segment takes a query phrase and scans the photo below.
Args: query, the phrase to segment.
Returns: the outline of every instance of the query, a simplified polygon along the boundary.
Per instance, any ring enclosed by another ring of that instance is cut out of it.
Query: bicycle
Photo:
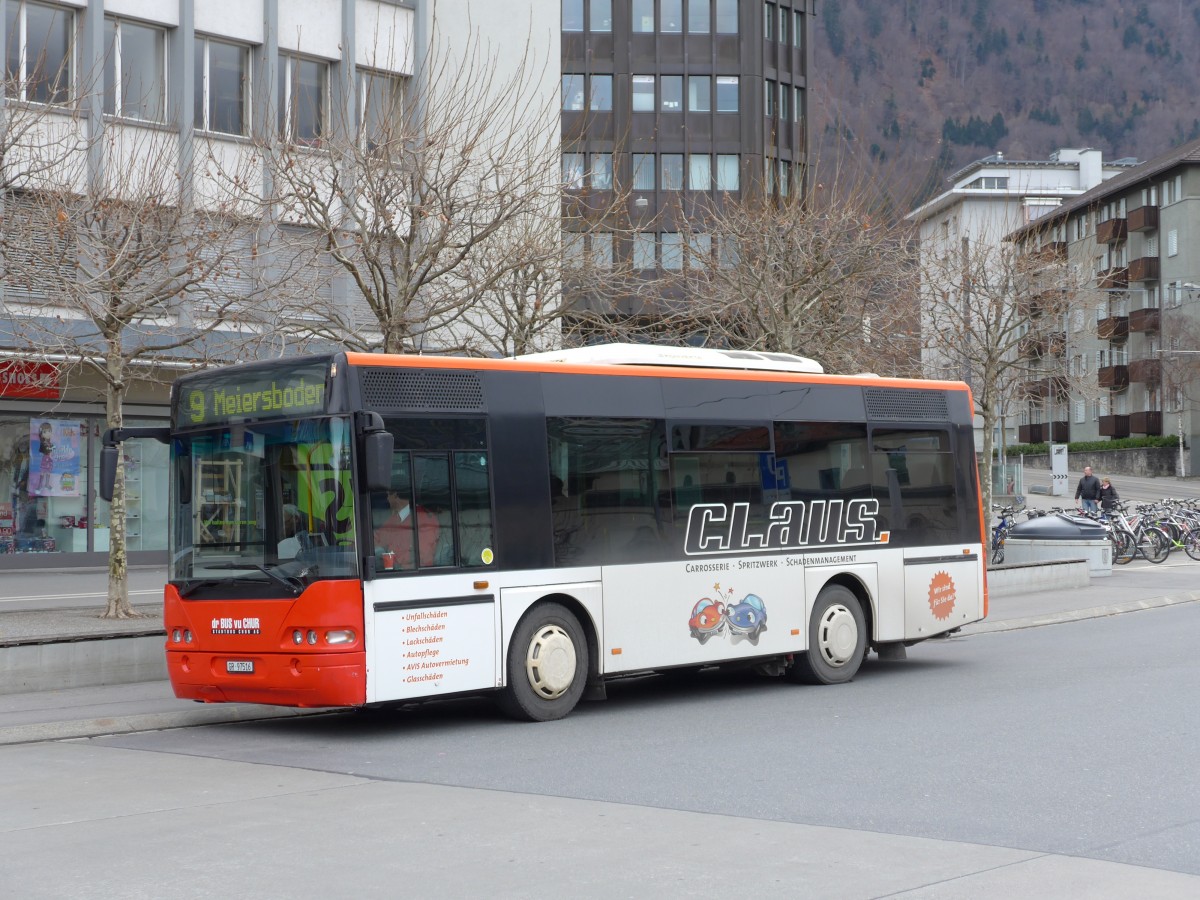
[[[1004,544],[1014,523],[1015,516],[1025,508],[1021,505],[1005,506],[993,504],[992,509],[1000,513],[1000,520],[993,528],[988,557],[989,564],[999,565],[1003,563],[1005,556]]]
[[[1126,504],[1117,504],[1110,513],[1109,520],[1112,531],[1110,538],[1114,544],[1113,561],[1118,564],[1125,564],[1131,561],[1135,556],[1140,555],[1149,562],[1157,564],[1165,561],[1170,551],[1171,540],[1165,531],[1150,524],[1144,514],[1148,508],[1138,506],[1138,515],[1129,516]]]

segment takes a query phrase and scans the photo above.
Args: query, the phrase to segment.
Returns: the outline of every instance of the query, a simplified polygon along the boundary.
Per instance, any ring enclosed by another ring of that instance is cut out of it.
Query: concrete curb
[[[19,725],[0,728],[0,746],[56,740],[83,739],[110,735],[197,726],[255,721],[336,713],[337,709],[301,709],[240,704],[213,704],[177,711]],[[964,627],[955,637],[1004,632],[1104,617],[1200,601],[1200,590],[1186,593],[1076,610],[1060,611],[1037,616],[978,623]]]
[[[1059,611],[1037,616],[1010,619],[993,622],[985,621],[965,626],[958,634],[967,635],[1011,631],[1042,626],[1059,624],[1104,617],[1200,601],[1200,590],[1181,594],[1132,601],[1084,609]]]
[[[205,725],[224,724],[323,714],[341,711],[336,709],[308,709],[230,704],[200,706],[188,710],[41,723],[34,723],[0,728],[0,746],[56,740],[76,739]]]

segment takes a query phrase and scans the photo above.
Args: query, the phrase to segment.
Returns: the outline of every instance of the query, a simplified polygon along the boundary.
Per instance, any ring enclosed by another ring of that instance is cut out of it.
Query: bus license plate
[[[226,666],[227,668],[227,673],[254,673],[254,663],[250,660],[227,660]]]

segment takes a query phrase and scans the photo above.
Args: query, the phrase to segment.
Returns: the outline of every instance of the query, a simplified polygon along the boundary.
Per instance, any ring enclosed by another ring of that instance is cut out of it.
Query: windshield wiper
[[[214,579],[201,579],[184,583],[178,590],[179,598],[186,598],[200,588],[218,586],[224,583],[222,580]]]
[[[263,565],[246,563],[242,564],[232,563],[211,564],[206,568],[215,569],[244,570],[256,570],[261,572],[284,587],[294,596],[298,596],[303,592],[305,585],[300,577],[285,575]]]

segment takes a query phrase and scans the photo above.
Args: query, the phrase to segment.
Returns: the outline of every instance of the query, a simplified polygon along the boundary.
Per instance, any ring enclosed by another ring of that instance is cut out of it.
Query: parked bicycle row
[[[1200,499],[1163,499],[1155,502],[1133,505],[1115,500],[1101,511],[1056,507],[1048,509],[1026,509],[1024,504],[1004,505],[992,504],[998,520],[992,527],[988,562],[993,565],[1004,563],[1006,540],[1022,513],[1030,519],[1057,513],[1064,513],[1091,519],[1103,526],[1112,545],[1114,564],[1126,564],[1138,556],[1152,563],[1162,563],[1174,551],[1181,550],[1194,560],[1200,560]]]

